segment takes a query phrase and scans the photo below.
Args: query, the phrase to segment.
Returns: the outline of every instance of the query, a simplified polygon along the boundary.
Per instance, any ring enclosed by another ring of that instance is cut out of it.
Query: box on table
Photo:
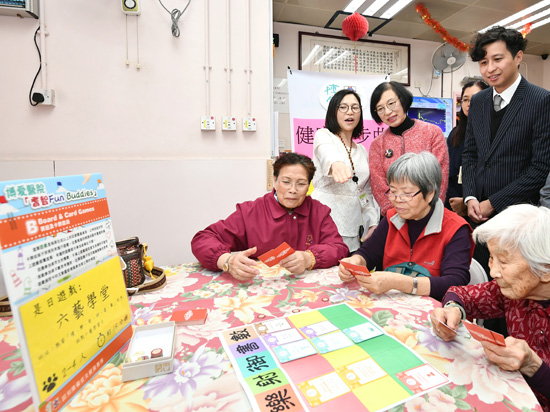
[[[134,330],[126,356],[125,361],[122,366],[122,381],[124,382],[173,372],[173,361],[176,349],[176,326],[174,321],[150,325],[137,326]],[[158,357],[152,357],[153,352],[158,352],[158,348],[162,350],[162,356]],[[148,359],[141,359],[146,356]]]

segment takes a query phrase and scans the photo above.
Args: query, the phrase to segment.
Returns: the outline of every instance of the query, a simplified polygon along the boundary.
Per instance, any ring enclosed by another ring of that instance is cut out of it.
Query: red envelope
[[[265,253],[258,257],[258,259],[268,266],[271,267],[279,263],[281,260],[295,252],[296,251],[285,242],[284,242],[276,248],[269,251]]]
[[[348,262],[342,261],[339,262],[354,276],[371,276],[371,274],[367,267],[365,266],[356,265]]]
[[[208,314],[206,309],[189,309],[187,310],[175,310],[172,314],[170,320],[175,322],[179,325],[185,325],[204,324],[206,320]]]
[[[463,321],[464,324],[473,338],[479,341],[487,341],[494,344],[501,346],[506,346],[504,336],[500,334],[482,327],[476,324],[472,323],[468,321]]]

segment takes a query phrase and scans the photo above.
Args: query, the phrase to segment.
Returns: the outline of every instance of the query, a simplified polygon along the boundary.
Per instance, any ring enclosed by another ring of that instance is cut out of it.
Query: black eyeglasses
[[[416,193],[412,194],[405,193],[397,195],[393,193],[392,194],[389,190],[385,192],[386,197],[388,197],[390,201],[395,201],[398,197],[400,201],[405,202],[410,202],[414,197],[420,193],[421,193],[421,190],[417,191]]]

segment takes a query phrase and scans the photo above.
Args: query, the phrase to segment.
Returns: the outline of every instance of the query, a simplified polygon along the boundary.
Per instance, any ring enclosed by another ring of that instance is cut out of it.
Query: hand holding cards
[[[486,341],[495,344],[499,346],[506,346],[504,336],[498,333],[484,328],[476,324],[470,322],[464,319],[463,323],[473,338],[479,341]]]
[[[268,266],[272,267],[277,264],[282,260],[296,251],[285,242],[284,242],[276,248],[269,251],[259,256],[258,259]]]
[[[367,268],[366,266],[362,266],[343,261],[341,259],[340,263],[347,270],[355,277],[360,276],[371,276],[371,274]]]

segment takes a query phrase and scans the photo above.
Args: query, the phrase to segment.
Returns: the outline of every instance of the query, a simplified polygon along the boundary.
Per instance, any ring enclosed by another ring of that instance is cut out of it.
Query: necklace
[[[337,135],[341,141],[345,148],[346,152],[347,153],[351,164],[353,176],[351,180],[357,184],[358,184],[358,177],[357,177],[355,172],[354,165],[351,155],[351,153],[352,147],[350,146],[348,152],[348,147],[340,135]]]

